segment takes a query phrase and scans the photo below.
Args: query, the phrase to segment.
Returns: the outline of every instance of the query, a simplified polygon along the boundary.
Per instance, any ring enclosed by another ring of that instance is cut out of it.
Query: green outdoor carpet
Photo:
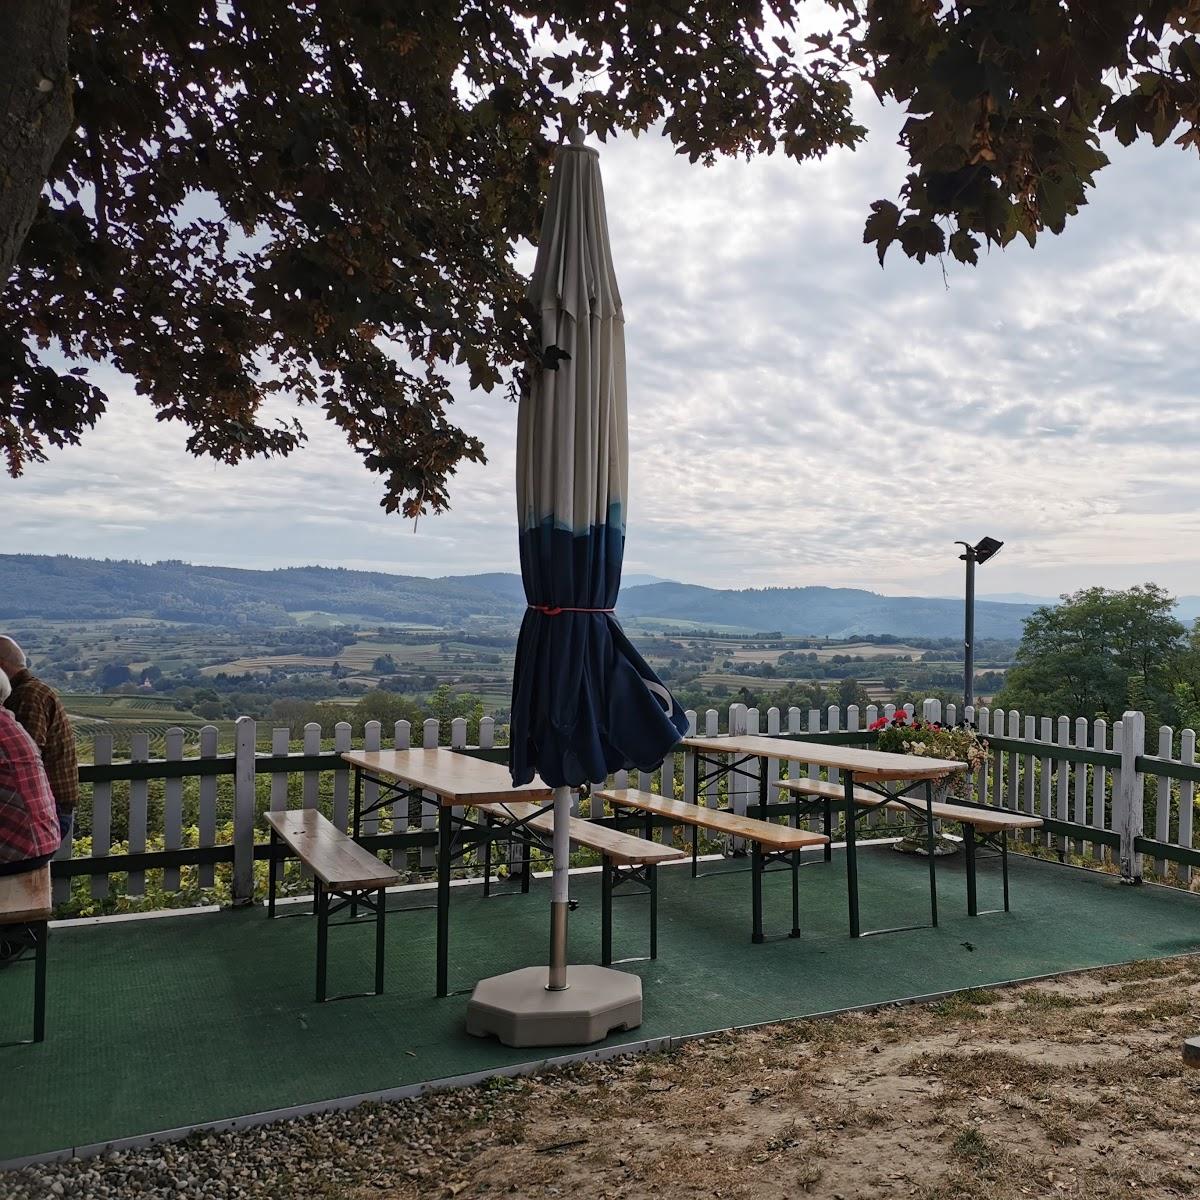
[[[50,941],[48,1033],[43,1045],[0,1045],[0,1161],[136,1135],[501,1067],[559,1053],[508,1049],[462,1032],[467,994],[434,999],[434,911],[389,914],[386,994],[317,1006],[313,1001],[315,928],[308,918],[268,921],[262,909],[55,930]],[[852,940],[847,935],[844,863],[839,853],[832,864],[807,866],[801,872],[804,937],[750,944],[749,874],[692,881],[685,866],[660,870],[659,960],[628,965],[644,979],[644,1024],[612,1042],[688,1034],[1200,949],[1200,899],[1177,890],[1123,887],[1114,877],[1012,856],[1012,914],[967,918],[961,855],[939,863],[941,927]],[[451,912],[451,988],[468,988],[478,978],[543,960],[548,932],[548,881],[538,880],[530,895],[483,900],[476,888],[454,888]],[[864,928],[928,919],[925,863],[876,847],[859,856]],[[333,992],[371,986],[373,927],[331,929],[330,986]],[[599,875],[573,878],[572,960],[599,959]],[[0,1044],[29,1035],[32,967],[0,969]],[[615,920],[617,957],[645,953],[647,900],[618,893]],[[767,933],[787,931],[790,917],[789,876],[780,872],[765,881]],[[999,903],[999,863],[980,862],[981,906]],[[433,892],[417,892],[391,903],[428,903]]]

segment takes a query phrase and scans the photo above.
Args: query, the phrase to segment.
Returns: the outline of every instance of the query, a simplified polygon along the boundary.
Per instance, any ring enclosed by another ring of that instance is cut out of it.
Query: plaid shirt
[[[77,804],[79,787],[75,737],[65,710],[54,691],[25,668],[9,676],[13,691],[5,704],[29,734],[40,751],[57,809],[73,812]]]
[[[29,735],[8,711],[0,707],[0,863],[11,863],[42,857],[57,851],[61,840],[54,798],[36,745]]]

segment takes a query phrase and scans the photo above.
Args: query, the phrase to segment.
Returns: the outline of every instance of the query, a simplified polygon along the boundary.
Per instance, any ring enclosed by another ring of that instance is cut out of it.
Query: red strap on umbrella
[[[548,616],[556,616],[566,612],[593,613],[605,613],[610,614],[615,612],[615,608],[601,608],[567,607],[544,605],[529,605],[530,608]]]

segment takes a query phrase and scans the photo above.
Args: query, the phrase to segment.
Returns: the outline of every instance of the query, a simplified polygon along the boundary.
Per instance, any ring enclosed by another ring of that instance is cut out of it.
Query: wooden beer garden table
[[[437,857],[437,940],[436,995],[447,996],[450,881],[453,861],[462,857],[468,847],[507,839],[514,830],[531,837],[529,822],[550,808],[553,792],[540,781],[514,788],[507,766],[442,748],[404,750],[348,751],[341,756],[354,770],[353,837],[359,840],[362,818],[398,801],[403,804],[407,823],[408,803],[413,800],[436,807],[438,824]],[[545,802],[531,812],[523,807],[510,821],[492,819],[488,824],[469,818],[465,809],[482,804],[502,804],[513,801]],[[379,784],[379,798],[364,807],[362,786],[365,779]]]
[[[767,765],[768,759],[834,769],[841,772],[846,819],[846,858],[850,934],[854,937],[926,927],[912,925],[862,931],[859,910],[857,846],[857,821],[876,807],[856,802],[856,791],[869,791],[881,796],[881,803],[898,803],[925,821],[928,856],[931,926],[938,925],[933,797],[933,780],[968,768],[966,763],[779,737],[756,735],[694,736],[683,739],[682,745],[692,756],[693,795],[699,800],[705,786],[721,778],[737,775],[757,779],[759,815],[765,819],[770,798]],[[757,773],[745,768],[754,759],[759,760]],[[924,791],[923,801],[915,794]],[[717,756],[728,756],[727,763]]]

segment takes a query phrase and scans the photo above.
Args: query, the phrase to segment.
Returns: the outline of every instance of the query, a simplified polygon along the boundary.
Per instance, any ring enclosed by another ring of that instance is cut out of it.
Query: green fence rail
[[[111,784],[140,785],[140,835],[129,853],[114,854],[102,838],[87,856],[56,858],[53,868],[59,900],[72,877],[198,866],[210,872],[216,864],[233,864],[232,898],[235,903],[249,902],[254,888],[253,863],[270,855],[264,828],[258,828],[257,778],[302,775],[306,780],[306,803],[314,796],[312,777],[339,771],[341,804],[345,805],[349,768],[340,755],[351,747],[350,726],[339,724],[334,749],[320,749],[320,729],[306,727],[303,751],[282,753],[279,738],[288,736],[277,730],[272,753],[257,750],[258,725],[249,718],[237,720],[233,753],[216,753],[215,730],[199,756],[182,758],[181,742],[164,758],[82,764],[79,781],[93,788],[93,803],[108,803],[108,812],[93,812],[93,826],[111,827]],[[1060,850],[1070,841],[1113,850],[1127,879],[1141,879],[1143,856],[1189,868],[1200,867],[1200,852],[1191,847],[1190,801],[1195,784],[1200,783],[1200,764],[1146,753],[1144,719],[1140,713],[1126,713],[1113,749],[1065,744],[1068,740],[1008,736],[1003,732],[986,733],[994,756],[971,793],[1003,808],[1012,804],[1043,817],[1043,834],[1058,840]],[[195,778],[209,791],[208,845],[145,850],[146,784],[175,781]],[[855,709],[844,714],[810,712],[805,722],[795,709],[788,713],[788,729],[780,729],[781,713],[768,713],[769,733],[782,739],[871,747],[879,736],[860,723]],[[1155,831],[1144,830],[1146,780],[1158,780],[1158,797],[1188,796],[1188,820],[1179,819],[1180,837],[1174,841],[1159,809]],[[1089,815],[1089,770],[1110,772],[1111,800],[1101,794],[1101,825],[1081,821],[1076,779],[1082,778],[1085,790],[1082,815]],[[507,762],[507,748],[494,746],[492,722],[485,720],[479,746],[465,746],[465,722],[456,722],[451,738],[458,751],[498,762]],[[232,781],[233,841],[213,845],[213,791],[221,782],[223,801],[228,806],[230,785]],[[377,848],[425,848],[433,844],[431,830],[369,834],[369,844]],[[736,704],[730,707],[727,728],[758,733],[759,714]],[[679,752],[671,757],[671,786],[687,788],[689,776]],[[1058,791],[1047,806],[1046,775],[1030,775],[1049,759]],[[382,748],[381,728],[373,722],[357,748]],[[428,727],[418,732],[424,745],[437,745],[439,731]],[[710,734],[718,725],[712,710],[700,722]],[[785,803],[771,806],[772,815],[786,816],[791,808]],[[617,826],[644,824],[642,817],[616,819]],[[1003,758],[1009,770],[997,776]],[[1055,728],[1061,734],[1067,723],[1060,721]],[[651,785],[644,773],[640,786]]]

